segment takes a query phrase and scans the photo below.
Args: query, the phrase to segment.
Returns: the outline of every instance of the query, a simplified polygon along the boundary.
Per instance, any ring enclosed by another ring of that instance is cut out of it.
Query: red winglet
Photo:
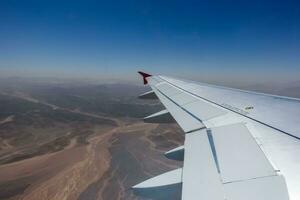
[[[148,82],[146,78],[152,76],[152,75],[139,71],[138,72],[143,78],[144,85],[146,85]]]

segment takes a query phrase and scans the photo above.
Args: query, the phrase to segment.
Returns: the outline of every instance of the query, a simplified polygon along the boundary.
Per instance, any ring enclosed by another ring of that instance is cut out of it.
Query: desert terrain
[[[144,199],[133,195],[130,187],[148,178],[178,167],[181,163],[164,158],[164,152],[181,144],[183,140],[181,130],[174,124],[144,124],[140,118],[159,110],[163,107],[156,101],[141,101],[135,97],[147,88],[127,85],[91,85],[87,84],[75,85],[71,83],[49,83],[25,81],[21,84],[14,80],[1,85],[0,98],[0,199],[18,200],[65,199],[71,200],[76,199]]]

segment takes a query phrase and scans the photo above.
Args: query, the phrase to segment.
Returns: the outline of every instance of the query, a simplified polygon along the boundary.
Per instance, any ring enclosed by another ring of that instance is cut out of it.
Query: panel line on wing
[[[261,179],[269,177],[275,177],[279,175],[277,174],[275,175],[270,175],[262,176],[251,178],[238,180],[223,182],[221,183],[226,184],[241,182],[252,180],[259,179]]]
[[[218,160],[215,146],[213,136],[211,130],[212,129],[207,129],[207,134],[209,142],[212,152],[214,159],[217,169],[217,170],[220,175],[220,168]]]

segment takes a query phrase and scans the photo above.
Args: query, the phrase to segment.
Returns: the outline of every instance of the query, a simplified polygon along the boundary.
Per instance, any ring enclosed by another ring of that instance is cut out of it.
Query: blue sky
[[[280,79],[285,80],[297,80],[300,69],[300,1],[211,1],[149,1],[145,0],[129,1],[45,1],[41,0],[33,1],[1,0],[0,5],[0,72],[2,76],[46,76],[107,78],[122,79],[130,79],[136,76],[135,72],[140,68],[149,72],[203,80],[215,79],[264,80]]]

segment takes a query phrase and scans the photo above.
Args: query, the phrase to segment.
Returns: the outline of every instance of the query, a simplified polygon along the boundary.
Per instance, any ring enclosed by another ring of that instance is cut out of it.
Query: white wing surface
[[[152,89],[149,93],[145,93],[146,97],[158,98],[167,109],[151,117],[151,121],[159,123],[161,119],[175,120],[185,132],[185,141],[183,147],[179,147],[166,153],[167,157],[183,160],[183,164],[180,187],[175,187],[181,191],[181,199],[188,200],[254,200],[264,200],[268,199],[277,200],[300,200],[300,194],[300,103],[299,99],[264,94],[216,86],[171,78],[163,76],[152,76],[141,72],[144,78],[144,83],[149,84]],[[168,182],[166,177],[164,185]],[[178,180],[178,176],[174,178]]]

